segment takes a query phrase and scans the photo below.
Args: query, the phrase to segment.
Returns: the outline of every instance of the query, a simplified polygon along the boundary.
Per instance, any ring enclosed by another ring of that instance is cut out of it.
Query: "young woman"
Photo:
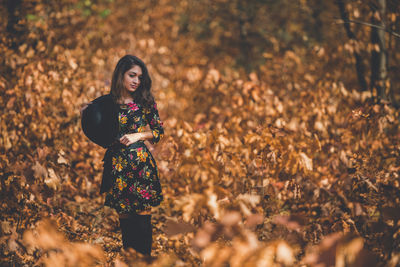
[[[106,192],[105,205],[113,208],[118,212],[124,249],[130,247],[143,254],[151,256],[152,237],[151,208],[159,205],[163,199],[162,189],[159,180],[159,174],[155,160],[143,141],[147,140],[154,144],[162,138],[164,132],[155,101],[151,91],[151,80],[145,65],[139,58],[131,55],[126,55],[119,60],[113,74],[110,94],[102,97],[97,106],[100,111],[91,112],[95,115],[83,117],[96,118],[102,118],[98,128],[90,127],[99,140],[103,140],[105,135],[112,138],[112,142],[95,142],[107,148],[104,160],[104,171],[101,192]],[[151,131],[146,131],[146,125],[150,126]],[[104,133],[98,133],[99,129]],[[89,119],[93,123],[94,119]]]

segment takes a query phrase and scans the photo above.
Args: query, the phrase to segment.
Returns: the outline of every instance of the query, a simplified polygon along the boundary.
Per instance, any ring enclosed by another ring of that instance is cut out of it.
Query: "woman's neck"
[[[123,96],[122,94],[118,102],[121,104],[125,104],[129,103],[133,101],[133,97],[129,94],[124,94]]]

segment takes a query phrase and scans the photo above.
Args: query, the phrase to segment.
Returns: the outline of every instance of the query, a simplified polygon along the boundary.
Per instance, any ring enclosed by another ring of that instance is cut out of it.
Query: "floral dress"
[[[158,206],[163,200],[163,195],[159,179],[159,175],[156,163],[152,155],[143,141],[139,141],[127,146],[117,142],[112,147],[112,169],[111,173],[114,181],[113,187],[107,193],[105,199],[105,205],[114,208],[119,213],[136,213],[141,211],[148,210],[153,206]],[[153,144],[159,142],[164,133],[163,127],[158,112],[156,103],[147,109],[135,102],[131,102],[127,104],[120,104],[118,117],[119,123],[119,132],[118,139],[126,134],[132,133],[143,132],[148,123],[154,138],[149,141]]]

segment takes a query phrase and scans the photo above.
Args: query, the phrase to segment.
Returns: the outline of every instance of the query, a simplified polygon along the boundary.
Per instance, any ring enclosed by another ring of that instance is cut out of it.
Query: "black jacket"
[[[118,133],[118,107],[113,100],[111,95],[107,94],[97,98],[94,100],[82,111],[81,124],[83,131],[88,138],[95,143],[107,149],[113,142]]]
[[[102,182],[100,192],[101,193],[108,191],[112,186],[114,182],[111,175],[112,165],[111,150],[114,143],[119,142],[116,139],[118,135],[119,126],[118,119],[118,107],[113,100],[111,95],[107,94],[95,99],[82,111],[81,122],[82,129],[85,134],[90,140],[106,149],[107,147],[103,160],[103,169]]]

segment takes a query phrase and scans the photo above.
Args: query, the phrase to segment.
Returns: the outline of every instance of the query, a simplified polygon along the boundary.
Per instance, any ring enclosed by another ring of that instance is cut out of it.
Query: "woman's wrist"
[[[153,137],[152,133],[148,131],[144,132],[140,132],[139,135],[140,133],[139,139],[144,141],[147,140],[152,139]]]
[[[152,139],[153,137],[152,133],[147,131],[147,132],[132,133],[135,135],[137,135],[138,141],[145,141],[149,139]]]
[[[145,136],[144,138],[143,132],[139,132],[141,133],[138,133],[139,137],[139,141],[145,141]]]

